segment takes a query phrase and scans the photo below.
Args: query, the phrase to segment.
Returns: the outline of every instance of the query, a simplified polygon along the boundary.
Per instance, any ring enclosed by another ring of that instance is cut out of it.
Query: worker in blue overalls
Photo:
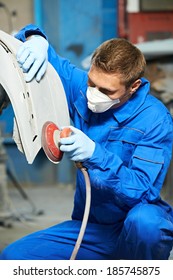
[[[136,47],[126,40],[122,39],[112,39],[105,42],[96,49],[92,57],[90,69],[88,73],[77,68],[67,60],[60,57],[48,43],[47,37],[42,30],[33,25],[27,25],[15,36],[24,42],[17,55],[18,61],[26,75],[26,81],[30,81],[34,76],[39,83],[46,70],[48,60],[53,65],[60,77],[66,93],[70,116],[73,123],[71,136],[67,138],[62,138],[60,149],[67,154],[70,160],[82,162],[83,166],[87,168],[91,184],[91,207],[87,227],[77,258],[81,260],[142,259],[150,260],[168,259],[173,245],[173,211],[170,205],[161,199],[160,194],[165,177],[170,163],[173,137],[173,123],[170,113],[162,103],[150,94],[150,84],[143,76],[146,63],[143,54]],[[85,202],[85,186],[83,174],[77,169],[76,186],[72,219],[24,237],[5,248],[1,255],[1,259],[38,260],[52,259],[59,260],[69,259],[76,241],[83,217]]]

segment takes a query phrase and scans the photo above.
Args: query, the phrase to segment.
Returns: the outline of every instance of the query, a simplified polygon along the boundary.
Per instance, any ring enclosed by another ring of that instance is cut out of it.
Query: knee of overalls
[[[126,237],[128,241],[134,242],[138,242],[140,241],[144,243],[151,244],[155,244],[162,240],[163,236],[170,235],[170,233],[173,229],[173,225],[169,220],[168,214],[160,207],[156,205],[150,204],[143,204],[141,203],[130,210],[124,223],[124,229],[126,233]]]

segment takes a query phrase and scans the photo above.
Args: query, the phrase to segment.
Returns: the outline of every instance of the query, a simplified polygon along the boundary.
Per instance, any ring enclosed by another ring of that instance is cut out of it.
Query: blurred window
[[[154,12],[161,11],[159,12],[169,11],[173,11],[173,0],[151,0],[153,1],[149,0],[140,0],[140,11],[145,12]]]

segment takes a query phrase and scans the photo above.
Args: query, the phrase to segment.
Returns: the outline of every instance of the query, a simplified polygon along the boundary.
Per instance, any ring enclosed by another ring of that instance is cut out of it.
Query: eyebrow
[[[102,92],[106,91],[112,93],[114,93],[118,90],[107,89],[109,88],[98,87],[101,92],[104,91]],[[94,82],[93,82],[89,76],[88,74],[88,82],[92,82],[90,83],[94,85],[92,86],[96,86]]]

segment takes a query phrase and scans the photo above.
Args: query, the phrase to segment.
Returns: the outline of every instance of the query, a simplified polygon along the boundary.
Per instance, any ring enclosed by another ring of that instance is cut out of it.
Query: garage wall
[[[26,24],[33,22],[33,0],[2,0],[4,1],[0,1],[0,29],[10,34],[11,34],[18,30]]]

